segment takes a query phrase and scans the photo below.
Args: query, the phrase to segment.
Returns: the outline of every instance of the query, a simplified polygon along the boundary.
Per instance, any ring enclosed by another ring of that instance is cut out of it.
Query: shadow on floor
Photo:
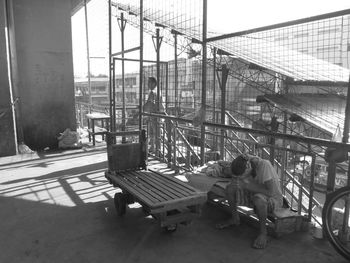
[[[213,227],[217,220],[221,220],[225,215],[214,207],[204,206],[202,216],[188,226],[182,226],[173,234],[164,233],[154,220],[146,217],[141,208],[128,209],[127,214],[123,217],[118,217],[115,213],[112,200],[78,205],[74,207],[66,207],[14,198],[0,197],[0,209],[7,212],[6,220],[0,219],[0,226],[2,230],[0,262],[103,262],[234,262],[346,262],[329,248],[327,241],[315,241],[311,237],[301,233],[296,233],[278,239],[273,239],[266,250],[257,250],[250,248],[250,244],[255,235],[255,230],[245,224],[240,227],[223,230],[217,230]]]
[[[0,262],[22,263],[27,262],[48,262],[52,263],[71,262],[87,262],[160,263],[233,262],[275,263],[306,262],[332,263],[347,262],[337,254],[327,241],[314,239],[310,233],[300,232],[287,235],[277,239],[273,238],[265,250],[252,249],[251,244],[257,233],[256,229],[246,224],[222,230],[215,229],[214,224],[226,218],[227,213],[213,206],[204,205],[201,216],[188,226],[179,226],[177,231],[171,234],[164,233],[155,220],[146,216],[141,208],[128,208],[125,217],[118,217],[114,208],[113,195],[116,190],[104,180],[104,170],[106,166],[104,153],[88,155],[81,154],[80,158],[76,155],[52,158],[49,162],[59,162],[44,167],[28,161],[25,167],[10,169],[5,166],[0,179],[0,245],[1,249]]]

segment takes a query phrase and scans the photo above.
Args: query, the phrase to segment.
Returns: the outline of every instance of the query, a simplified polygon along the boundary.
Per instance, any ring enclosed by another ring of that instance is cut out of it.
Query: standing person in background
[[[155,113],[161,113],[165,110],[162,97],[160,93],[158,97],[157,90],[157,82],[156,78],[152,77],[148,77],[148,87],[149,91],[148,95],[147,100],[144,106],[144,112]],[[155,149],[155,145],[157,133],[156,132],[159,127],[156,117],[149,117],[148,122],[148,134],[150,145],[150,147],[149,151],[154,153]]]
[[[270,161],[263,159],[257,156],[242,154],[233,160],[231,164],[231,169],[233,177],[231,183],[226,188],[226,193],[229,204],[232,211],[232,215],[230,219],[216,226],[220,229],[227,227],[240,224],[240,220],[237,208],[238,205],[242,205],[254,208],[259,220],[259,234],[252,244],[253,248],[262,249],[266,247],[268,241],[266,224],[267,222],[267,216],[283,206],[283,198],[278,175]]]

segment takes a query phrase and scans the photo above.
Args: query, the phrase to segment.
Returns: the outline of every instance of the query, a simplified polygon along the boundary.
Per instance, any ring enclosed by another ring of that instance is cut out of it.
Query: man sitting
[[[217,228],[221,229],[233,225],[240,225],[240,220],[237,208],[238,205],[242,205],[254,208],[259,220],[259,234],[253,243],[252,247],[262,249],[266,247],[268,241],[266,224],[268,214],[273,213],[275,209],[281,208],[283,204],[283,199],[279,181],[279,177],[271,163],[267,160],[261,159],[260,157],[247,155],[243,154],[234,159],[231,164],[232,178],[231,183],[226,186],[226,196],[228,200],[230,208],[232,209],[232,217],[228,220],[217,225]]]

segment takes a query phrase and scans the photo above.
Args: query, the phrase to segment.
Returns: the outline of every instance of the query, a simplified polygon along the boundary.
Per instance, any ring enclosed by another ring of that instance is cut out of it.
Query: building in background
[[[91,93],[91,100],[93,105],[97,105],[109,107],[109,78],[105,76],[99,77],[90,77]],[[74,82],[76,103],[89,103],[89,81],[87,77],[85,78],[76,78]]]

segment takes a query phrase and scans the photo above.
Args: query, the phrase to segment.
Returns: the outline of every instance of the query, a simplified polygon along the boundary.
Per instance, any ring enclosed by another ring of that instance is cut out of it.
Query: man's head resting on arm
[[[252,163],[249,156],[245,154],[241,154],[232,161],[231,166],[231,171],[233,176],[237,176],[241,177],[242,176],[251,175],[255,178],[255,174],[254,163]]]

